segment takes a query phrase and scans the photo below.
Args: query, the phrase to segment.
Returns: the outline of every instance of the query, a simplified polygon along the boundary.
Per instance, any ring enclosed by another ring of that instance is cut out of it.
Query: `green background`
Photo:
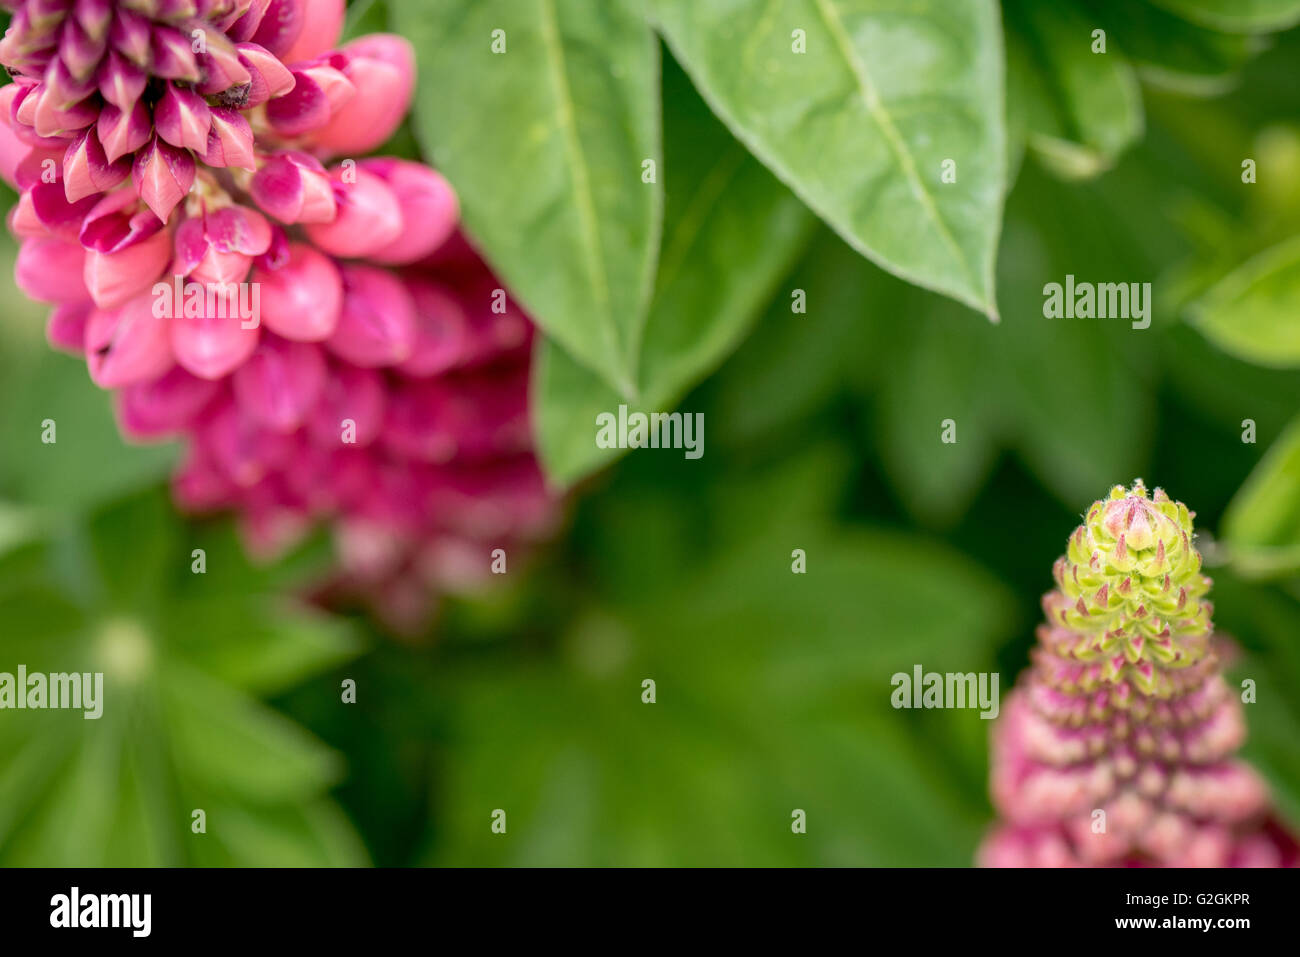
[[[1300,468],[1275,461],[1254,479],[1265,506],[1238,497],[1237,537],[1224,513],[1300,407],[1300,371],[1247,363],[1189,306],[1251,255],[1300,231],[1300,35],[1284,32],[1228,81],[1186,90],[1145,82],[1135,121],[1094,79],[1074,85],[1027,14],[1006,42],[1054,81],[1010,82],[1013,181],[997,258],[999,323],[876,268],[786,194],[774,195],[761,228],[724,232],[704,281],[673,291],[672,316],[688,326],[734,308],[747,312],[693,374],[666,377],[665,405],[718,365],[679,405],[705,414],[705,457],[641,450],[598,472],[565,452],[554,473],[576,482],[564,532],[482,595],[449,597],[425,635],[393,637],[362,616],[328,615],[293,599],[329,562],[324,534],[275,567],[249,565],[226,521],[183,521],[166,502],[165,479],[176,450],[127,448],[81,361],[52,353],[42,340],[43,309],[26,303],[7,277],[15,246],[6,239],[0,330],[0,670],[86,668],[92,659],[109,672],[110,709],[99,723],[64,712],[0,712],[0,862],[11,864],[968,865],[992,814],[986,795],[988,723],[974,711],[896,711],[888,705],[894,671],[1000,671],[1004,695],[1025,663],[1053,562],[1088,503],[1138,476],[1192,507],[1215,582],[1216,623],[1243,646],[1232,674],[1258,682],[1247,752],[1271,781],[1283,814],[1300,826],[1300,583],[1285,551],[1300,545]],[[1120,321],[1043,319],[1042,286],[1069,273],[1083,280],[1155,283],[1154,323],[1141,332]],[[674,218],[673,173],[732,142],[663,50],[666,218]],[[1238,37],[1207,32],[1157,48],[1207,75],[1245,59]],[[537,413],[585,456],[585,396],[564,389]],[[738,151],[743,177],[729,208],[752,213],[771,185],[762,167]],[[1300,313],[1283,311],[1294,286],[1265,301],[1266,320],[1293,329]],[[1241,157],[1258,158],[1260,183],[1241,184]],[[383,26],[383,4],[362,4],[360,24]],[[207,550],[207,575],[190,573],[192,548]],[[1144,13],[1165,31],[1173,1]],[[57,445],[39,441],[44,418],[58,421]],[[807,574],[790,574],[793,549],[807,553]],[[957,444],[938,441],[946,418],[957,421]],[[1051,89],[1066,102],[1015,105]],[[791,313],[791,290],[807,292],[807,313]],[[807,812],[807,834],[791,833],[792,810]],[[195,807],[206,811],[207,834],[190,832]],[[491,832],[493,810],[507,811],[507,833]],[[356,704],[339,700],[345,679],[357,684]],[[643,680],[656,681],[656,704],[642,703]],[[1245,418],[1256,421],[1257,443],[1242,443]],[[409,129],[395,148],[414,154]]]

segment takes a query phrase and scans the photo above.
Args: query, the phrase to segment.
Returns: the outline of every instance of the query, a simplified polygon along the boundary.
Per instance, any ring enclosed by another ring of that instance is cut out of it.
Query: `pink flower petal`
[[[287,433],[296,430],[315,406],[324,388],[326,377],[326,364],[323,351],[315,344],[292,342],[273,335],[264,336],[256,352],[235,372],[232,381],[235,396],[244,414],[259,425],[274,431]]]
[[[203,300],[198,311],[201,315],[172,315],[170,326],[172,347],[177,362],[198,377],[213,380],[229,375],[249,358],[256,349],[261,336],[260,327],[244,328],[247,322],[241,315],[238,290],[232,290],[223,295],[214,287],[191,283],[186,286],[186,305],[194,288],[204,291]]]
[[[115,389],[156,378],[172,366],[172,359],[167,334],[167,320],[155,314],[153,297],[146,294],[110,310],[95,310],[86,325],[85,348],[91,379],[102,388]]]
[[[400,238],[403,223],[402,214],[396,194],[382,179],[360,168],[348,172],[336,167],[330,174],[338,209],[332,222],[307,224],[305,229],[310,239],[323,250],[341,258],[365,258],[387,248]]]
[[[195,179],[196,167],[193,157],[189,152],[170,145],[155,136],[147,147],[137,154],[132,172],[133,182],[139,196],[163,222],[167,221],[172,211],[190,190]]]
[[[343,307],[337,329],[325,345],[335,354],[356,365],[370,368],[394,365],[407,359],[415,348],[416,324],[413,301],[403,284],[388,271],[368,266],[350,265],[343,268],[344,286]]]
[[[321,342],[335,333],[341,315],[343,299],[343,281],[338,268],[332,260],[307,244],[295,243],[290,245],[288,263],[278,269],[270,270],[260,266],[253,272],[253,281],[260,285],[262,320],[268,329],[288,339],[306,342]]]

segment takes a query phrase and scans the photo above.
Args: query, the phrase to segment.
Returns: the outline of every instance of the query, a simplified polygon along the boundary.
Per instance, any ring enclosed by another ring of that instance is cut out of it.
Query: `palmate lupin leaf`
[[[1033,664],[1007,702],[993,738],[992,795],[1002,821],[981,849],[981,862],[993,866],[1028,866],[1154,864],[1178,866],[1276,866],[1296,863],[1297,844],[1272,817],[1268,789],[1254,771],[1234,757],[1246,734],[1241,706],[1222,676],[1207,596],[1211,582],[1202,573],[1189,509],[1157,489],[1151,495],[1139,479],[1130,489],[1119,486],[1091,506],[1053,569],[1057,587],[1043,598],[1046,622],[1040,626]]]
[[[0,673],[103,673],[96,718],[87,720],[80,709],[16,708],[10,684],[0,716],[0,863],[11,866],[151,866],[158,865],[317,866],[365,863],[366,851],[342,812],[325,794],[344,772],[338,756],[313,736],[257,700],[255,694],[279,693],[354,656],[360,647],[345,625],[276,594],[286,576],[279,569],[251,567],[228,529],[181,534],[162,494],[149,493],[98,511],[90,522],[53,534],[30,533],[0,552]],[[203,548],[204,574],[195,573],[194,548]],[[315,692],[337,698],[336,686],[322,685]]]

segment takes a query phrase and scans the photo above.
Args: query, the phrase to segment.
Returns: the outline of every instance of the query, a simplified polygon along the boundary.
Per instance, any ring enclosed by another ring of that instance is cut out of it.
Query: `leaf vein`
[[[599,236],[599,226],[591,193],[590,176],[577,128],[567,76],[565,56],[560,38],[554,0],[538,0],[541,11],[541,39],[547,52],[557,99],[557,114],[569,159],[583,244],[586,248],[587,267],[594,297],[601,312],[608,320],[602,327],[615,356],[619,355],[618,345],[614,339],[612,307]]]
[[[833,5],[833,0],[814,0],[819,13],[855,78],[863,103],[881,131],[914,195],[924,211],[933,222],[939,234],[974,289],[979,291],[981,286],[965,256],[939,211],[933,197],[925,187],[910,151],[880,98],[869,72],[854,48],[843,23]]]

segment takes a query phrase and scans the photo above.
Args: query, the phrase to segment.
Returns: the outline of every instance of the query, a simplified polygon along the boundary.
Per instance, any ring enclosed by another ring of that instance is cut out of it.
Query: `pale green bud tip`
[[[1063,627],[1071,657],[1084,661],[1107,660],[1114,672],[1125,673],[1146,693],[1164,694],[1170,689],[1160,672],[1185,667],[1205,657],[1212,628],[1210,603],[1204,599],[1212,582],[1201,574],[1201,557],[1194,546],[1193,513],[1159,488],[1151,495],[1139,478],[1130,489],[1118,485],[1087,510],[1084,523],[1071,535],[1065,555],[1055,564],[1054,573],[1059,589],[1047,597],[1047,610],[1054,625]]]

